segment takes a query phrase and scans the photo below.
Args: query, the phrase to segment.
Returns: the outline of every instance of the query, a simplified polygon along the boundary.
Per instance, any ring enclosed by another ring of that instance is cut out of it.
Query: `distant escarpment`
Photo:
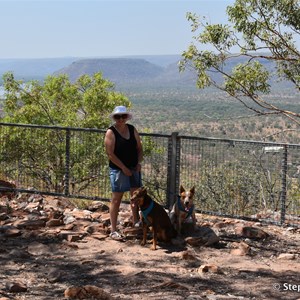
[[[99,59],[86,59],[78,60],[54,73],[55,75],[62,74],[67,74],[71,81],[75,81],[79,76],[86,74],[90,76],[98,72],[101,72],[104,78],[109,80],[114,83],[119,87],[127,87],[133,85],[149,85],[147,86],[156,85],[171,85],[173,86],[180,83],[191,83],[191,74],[185,73],[180,73],[177,63],[173,63],[165,67],[152,63],[144,59],[134,58],[103,58]]]

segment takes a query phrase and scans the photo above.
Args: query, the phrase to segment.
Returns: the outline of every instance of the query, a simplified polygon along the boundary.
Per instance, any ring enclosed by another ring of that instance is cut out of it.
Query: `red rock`
[[[25,292],[27,291],[27,287],[23,284],[18,282],[9,282],[7,283],[6,284],[6,288],[9,292],[16,293],[20,293]]]
[[[221,272],[218,266],[214,265],[201,265],[198,270],[199,275],[200,274],[207,273],[221,273]]]
[[[113,298],[106,292],[102,289],[96,286],[88,285],[84,286],[80,286],[78,287],[74,286],[69,288],[65,290],[64,295],[66,298],[77,299],[91,299],[108,300],[112,300]]]
[[[59,226],[63,225],[63,221],[60,219],[53,219],[49,220],[47,223],[46,221],[46,226],[48,227],[52,227]]]
[[[242,227],[237,227],[235,232],[237,233],[235,234],[245,237],[255,239],[264,239],[268,237],[270,235],[261,229],[256,227],[246,226],[240,226]]]

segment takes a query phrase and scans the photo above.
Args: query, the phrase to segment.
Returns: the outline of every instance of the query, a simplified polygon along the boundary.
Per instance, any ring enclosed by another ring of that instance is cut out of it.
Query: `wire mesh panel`
[[[170,135],[164,135],[141,133],[144,155],[142,174],[143,185],[147,187],[152,197],[158,202],[165,206],[178,192],[179,183],[187,189],[196,186],[196,208],[204,212],[221,215],[252,218],[278,223],[284,223],[300,226],[300,145],[254,142],[256,141],[228,140],[181,136],[177,133]],[[107,156],[105,152],[104,140],[105,130],[13,124],[0,123],[0,179],[15,182],[18,190],[80,198],[106,200],[110,199],[111,194]],[[124,198],[129,199],[127,193]]]
[[[300,146],[287,145],[288,152],[287,163],[287,191],[285,207],[286,211],[285,212],[285,222],[290,224],[294,224],[300,227]]]
[[[168,148],[169,136],[150,134],[141,133],[142,145],[143,143],[144,158],[142,170],[143,185],[147,187],[151,195],[158,203],[165,204],[167,195],[166,196],[168,177]]]
[[[196,204],[198,209],[208,212],[218,214],[225,215],[257,218],[280,222],[281,215],[282,193],[282,180],[283,172],[282,163],[284,146],[277,144],[270,144],[254,142],[227,140],[182,137],[181,146],[180,177],[180,183],[187,188],[195,186],[196,190]],[[299,200],[293,200],[293,206],[299,206]],[[295,190],[299,191],[299,184]],[[288,194],[292,193],[288,190]]]
[[[111,196],[111,191],[109,179],[108,160],[105,150],[104,141],[105,130],[73,128],[65,128],[48,126],[7,124],[2,123],[0,127],[0,136],[1,140],[0,151],[0,178],[16,182],[18,189],[80,198],[108,200]],[[166,197],[168,170],[168,136],[148,134],[141,134],[144,151],[144,159],[142,173],[144,185],[148,187],[151,194],[158,202],[165,203]],[[129,195],[124,196],[128,199]]]
[[[63,192],[64,186],[65,162],[65,137],[64,132],[53,130],[49,130],[40,127],[10,126],[1,126],[1,175],[16,182],[18,188],[25,189],[42,190],[48,192],[55,192],[59,193]]]
[[[69,166],[68,182],[69,190],[69,194],[74,197],[101,199],[106,200],[110,198],[111,194],[109,179],[108,160],[105,150],[104,143],[104,137],[105,131],[95,130],[78,130],[70,130],[69,157],[68,156]]]
[[[0,174],[2,178],[16,182],[18,190],[31,190],[45,193],[86,198],[108,198],[109,185],[108,184],[108,172],[107,167],[108,163],[104,147],[104,131],[96,130],[73,129],[44,126],[21,125],[11,126],[0,126],[1,147],[0,145]]]

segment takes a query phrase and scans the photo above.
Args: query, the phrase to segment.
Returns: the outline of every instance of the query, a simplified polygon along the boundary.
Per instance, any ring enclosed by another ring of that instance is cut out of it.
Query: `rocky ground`
[[[300,299],[300,229],[276,226],[198,214],[196,231],[190,232],[187,224],[185,236],[173,240],[173,245],[160,244],[156,251],[150,251],[150,241],[145,247],[139,246],[141,230],[130,227],[130,208],[125,204],[121,207],[119,228],[127,238],[122,242],[109,239],[109,217],[106,204],[93,201],[85,210],[76,208],[69,200],[38,195],[23,194],[9,201],[4,196],[0,200],[0,299],[33,299],[37,300],[56,299],[195,299],[281,299]]]

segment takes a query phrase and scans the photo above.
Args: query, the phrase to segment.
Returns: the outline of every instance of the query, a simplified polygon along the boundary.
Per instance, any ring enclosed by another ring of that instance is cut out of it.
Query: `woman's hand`
[[[132,176],[132,172],[129,168],[125,167],[123,169],[122,167],[122,172],[127,176]]]
[[[141,170],[141,165],[142,164],[138,163],[135,168],[135,169],[136,172],[140,172]]]

